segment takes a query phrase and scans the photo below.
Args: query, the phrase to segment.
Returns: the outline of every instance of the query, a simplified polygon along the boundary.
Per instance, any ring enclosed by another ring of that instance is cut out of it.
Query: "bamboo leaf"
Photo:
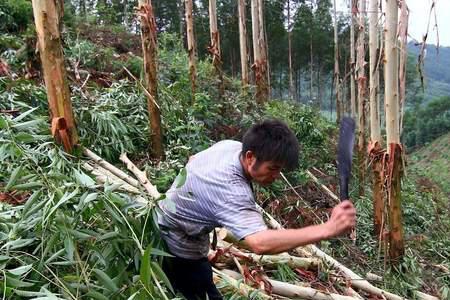
[[[35,141],[35,139],[33,135],[24,132],[20,132],[15,135],[15,140],[17,140],[19,142],[25,143],[29,143]]]
[[[109,232],[100,236],[97,240],[100,241],[116,237],[120,235],[120,234],[121,233],[113,231],[115,232]]]
[[[71,237],[67,236],[64,241],[65,250],[66,252],[66,256],[69,261],[73,262],[74,253],[75,249],[74,243]]]
[[[91,270],[97,275],[97,277],[99,280],[104,286],[106,288],[112,292],[117,292],[119,289],[112,279],[104,272],[101,270],[95,268]]]
[[[38,187],[42,187],[44,185],[40,182],[30,182],[28,183],[18,184],[14,186],[13,187],[14,190],[30,190]]]
[[[7,249],[12,250],[22,248],[29,245],[34,242],[35,239],[34,238],[28,239],[20,239],[20,238],[17,240],[15,240],[8,242],[1,247],[0,249],[6,248]]]
[[[64,251],[65,253],[65,249],[63,249],[65,248],[61,249],[56,252],[49,257],[45,262],[45,264],[48,264],[55,260],[57,258],[61,256]]]
[[[179,173],[175,179],[175,184],[176,188],[180,188],[181,187],[185,184],[187,176],[187,173],[186,168],[182,168]]]
[[[96,185],[96,182],[89,176],[83,172],[79,170],[74,169],[74,174],[77,181],[81,186],[88,187],[88,188],[92,187]]]
[[[31,127],[33,127],[41,123],[43,123],[43,120],[39,119],[34,119],[36,120],[32,120],[20,123],[17,123],[11,126],[12,127],[18,130],[22,130],[27,129]]]
[[[18,267],[14,269],[7,270],[8,272],[9,273],[16,276],[20,276],[26,273],[32,268],[32,264],[28,264],[30,265],[26,265]]]
[[[33,283],[23,281],[19,279],[6,275],[6,285],[12,287],[16,288],[25,287],[30,287],[34,285]]]
[[[5,188],[6,191],[10,190],[11,187],[15,184],[22,169],[22,166],[18,166],[20,167],[15,168],[11,174],[11,176]]]
[[[71,199],[77,194],[78,194],[78,188],[76,188],[73,192],[69,194],[66,191],[64,194],[55,206],[54,206],[46,217],[44,221],[44,223],[48,220],[53,213],[62,205]]]
[[[38,107],[34,107],[36,108],[33,108],[23,113],[22,113],[18,116],[13,119],[14,122],[18,122],[22,120],[27,116],[33,112],[38,109]]]
[[[28,291],[15,289],[14,292],[16,295],[24,297],[35,297],[46,296],[46,293],[42,292]]]
[[[7,122],[1,115],[0,117],[0,129],[6,128],[7,126]]]
[[[150,271],[151,266],[150,261],[150,257],[151,249],[152,249],[151,245],[148,245],[146,249],[142,258],[140,270],[140,279],[143,284],[147,290],[152,291],[153,291],[153,286],[151,282],[151,269]]]
[[[152,269],[155,273],[158,278],[155,278],[155,280],[159,280],[163,281],[163,282],[174,294],[174,290],[170,282],[170,281],[166,275],[160,267],[156,262],[152,261],[151,263],[152,267]]]
[[[87,294],[86,292],[86,296],[90,297],[94,299],[101,300],[110,300],[109,298],[98,292],[91,289]]]
[[[151,251],[151,255],[163,256],[168,257],[173,257],[173,255],[171,255],[171,254],[164,251],[156,248],[152,248]]]
[[[133,300],[139,293],[140,292],[135,292],[135,293],[131,295],[131,296],[126,299],[128,300]]]
[[[34,205],[35,202],[38,198],[39,200],[40,193],[41,195],[41,190],[37,190],[29,197],[24,206],[22,212],[23,215],[25,216],[29,210],[32,205]]]
[[[84,232],[79,231],[72,229],[66,229],[68,233],[72,234],[75,238],[83,240],[89,239],[93,238],[93,236]]]

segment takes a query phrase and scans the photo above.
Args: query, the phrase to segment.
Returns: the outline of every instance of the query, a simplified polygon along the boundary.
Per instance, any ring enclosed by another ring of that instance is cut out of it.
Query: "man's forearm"
[[[318,225],[314,225],[298,229],[274,230],[267,230],[255,233],[245,238],[246,242],[255,253],[260,254],[274,254],[287,251],[297,247],[318,242],[319,241],[330,237],[330,231],[325,223]]]

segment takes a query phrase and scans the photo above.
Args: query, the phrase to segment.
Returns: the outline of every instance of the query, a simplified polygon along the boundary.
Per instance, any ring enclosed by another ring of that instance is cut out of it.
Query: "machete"
[[[352,156],[353,152],[355,129],[355,123],[353,119],[349,117],[345,117],[341,120],[338,147],[337,159],[338,167],[339,182],[340,192],[340,199],[341,201],[349,199],[349,189],[348,189],[351,172]]]

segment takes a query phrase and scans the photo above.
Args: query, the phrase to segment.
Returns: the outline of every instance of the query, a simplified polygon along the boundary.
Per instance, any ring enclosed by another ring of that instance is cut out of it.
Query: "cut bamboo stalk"
[[[114,174],[116,176],[125,181],[131,185],[137,187],[139,186],[139,182],[135,179],[121,170],[111,164],[105,160],[100,157],[96,154],[90,150],[84,147],[83,152],[83,153],[90,158],[97,164],[107,170]]]
[[[352,300],[359,299],[353,297],[330,293],[325,293],[310,287],[301,286],[287,283],[267,278],[272,286],[272,292],[275,294],[290,298],[290,299],[294,298],[295,299],[299,298],[303,299],[326,300],[331,300],[329,299],[338,300]],[[238,273],[231,270],[222,270],[222,274],[223,273],[236,280],[239,280],[243,277]]]
[[[250,253],[241,251],[235,248],[236,247],[231,247],[234,253],[238,254],[238,256],[243,257],[258,263],[262,265],[266,265],[287,264],[293,268],[316,269],[320,265],[321,261],[315,258],[309,258],[292,256],[285,252],[275,255],[258,255],[254,253]],[[224,248],[228,248],[231,246],[227,241],[219,240],[218,245]],[[232,237],[232,240],[237,240],[232,234],[228,232],[227,236]],[[221,232],[222,232],[227,229],[222,229]],[[219,234],[218,237],[220,239]]]
[[[439,300],[440,298],[433,296],[417,291],[415,293],[418,299],[421,300]]]
[[[138,169],[129,159],[126,154],[127,153],[123,153],[119,156],[120,160],[126,164],[128,170],[129,170],[137,177],[139,181],[149,194],[149,195],[155,199],[160,199],[161,195],[157,190],[155,186],[151,184],[146,175],[146,173]]]
[[[228,285],[238,292],[240,294],[246,297],[248,297],[251,295],[255,295],[255,294],[261,298],[262,299],[274,299],[270,296],[265,294],[264,293],[237,280],[225,273],[214,268],[213,269],[214,273],[213,275],[213,279],[215,283],[217,283],[221,281],[221,279],[225,280]]]
[[[83,164],[83,168],[88,171],[90,172],[96,177],[97,181],[103,184],[108,183],[112,183],[119,184],[123,185],[119,188],[121,189],[128,192],[136,194],[140,193],[139,189],[131,185],[125,181],[121,179],[109,171],[97,165],[92,166],[87,162]]]

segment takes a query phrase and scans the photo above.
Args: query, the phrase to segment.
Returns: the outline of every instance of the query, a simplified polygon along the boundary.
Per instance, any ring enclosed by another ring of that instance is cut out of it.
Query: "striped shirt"
[[[197,154],[186,166],[187,177],[184,185],[178,188],[173,184],[166,194],[167,198],[159,202],[163,214],[158,214],[158,221],[163,238],[166,242],[171,253],[182,258],[197,259],[207,256],[209,249],[209,233],[216,227],[223,227],[232,232],[236,238],[242,239],[251,234],[267,229],[262,217],[256,207],[250,181],[244,175],[244,171],[240,161],[240,155],[243,145],[238,141],[224,140]]]

